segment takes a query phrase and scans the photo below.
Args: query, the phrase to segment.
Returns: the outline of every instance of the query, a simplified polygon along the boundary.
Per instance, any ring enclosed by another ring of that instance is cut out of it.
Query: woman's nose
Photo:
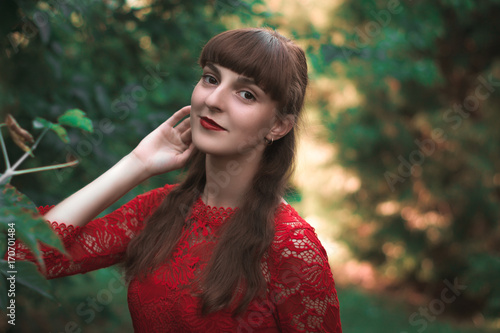
[[[224,108],[224,102],[227,94],[224,87],[220,86],[218,86],[210,92],[210,94],[206,97],[205,102],[205,103],[209,109],[215,111],[220,112],[225,109]]]

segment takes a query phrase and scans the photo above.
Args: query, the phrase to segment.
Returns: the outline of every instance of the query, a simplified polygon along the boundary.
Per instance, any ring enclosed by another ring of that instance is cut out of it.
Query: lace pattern
[[[229,218],[237,209],[230,208],[216,207],[211,206],[204,203],[201,198],[198,198],[194,204],[191,216],[195,216],[197,220],[205,221],[206,224],[213,225],[211,224],[219,225]]]

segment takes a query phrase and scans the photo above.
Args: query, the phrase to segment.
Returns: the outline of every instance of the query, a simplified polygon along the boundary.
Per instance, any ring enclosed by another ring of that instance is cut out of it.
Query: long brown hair
[[[213,253],[201,276],[202,290],[200,295],[202,303],[202,313],[206,314],[234,306],[233,315],[245,310],[251,300],[264,290],[265,283],[260,264],[274,237],[274,217],[293,169],[296,143],[296,125],[290,132],[265,149],[257,172],[253,179],[251,188],[245,195],[246,200],[223,226]],[[278,103],[277,116],[283,118],[289,114],[293,115],[296,124],[303,106],[308,79],[306,58],[303,50],[291,41],[277,32],[269,29],[247,28],[226,31],[212,38],[204,47],[198,62],[202,68],[208,63],[214,63],[251,78]],[[205,164],[205,154],[196,150],[188,163],[189,168],[185,179],[175,187],[145,223],[143,231],[129,243],[124,264],[127,280],[150,273],[171,257],[188,221],[189,209],[203,192],[206,183]],[[236,293],[241,287],[244,291],[243,295]]]

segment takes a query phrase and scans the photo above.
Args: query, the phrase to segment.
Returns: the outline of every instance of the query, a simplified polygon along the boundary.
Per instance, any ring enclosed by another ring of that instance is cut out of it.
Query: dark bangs
[[[246,29],[232,30],[224,32],[214,37],[206,44],[201,53],[199,60],[199,64],[203,67],[208,63],[213,63],[229,69],[237,73],[255,80],[257,85],[282,107],[286,105],[286,94],[282,93],[287,91],[291,80],[291,74],[292,68],[286,47],[283,40],[280,39],[278,33],[271,30],[267,30],[248,28]]]

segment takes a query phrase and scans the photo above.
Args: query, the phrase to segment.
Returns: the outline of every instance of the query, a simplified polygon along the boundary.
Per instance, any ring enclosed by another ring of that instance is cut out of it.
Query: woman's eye
[[[243,91],[239,92],[240,96],[247,100],[255,100],[255,98],[253,94],[247,91]]]
[[[204,82],[211,84],[217,84],[217,81],[215,77],[211,75],[207,74],[203,75],[202,74],[202,78]]]

